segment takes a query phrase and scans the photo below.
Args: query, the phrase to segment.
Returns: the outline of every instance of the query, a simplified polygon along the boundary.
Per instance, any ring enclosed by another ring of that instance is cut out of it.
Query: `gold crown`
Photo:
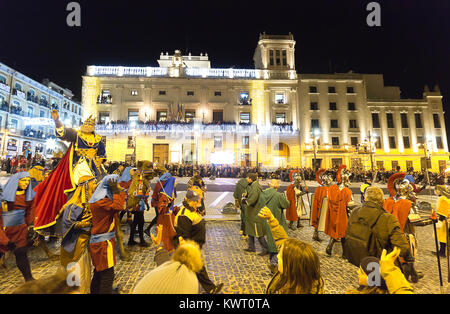
[[[95,121],[96,119],[91,117],[93,116],[91,115],[92,116],[88,116],[90,117],[86,119],[83,123],[83,125],[88,126],[95,126]]]

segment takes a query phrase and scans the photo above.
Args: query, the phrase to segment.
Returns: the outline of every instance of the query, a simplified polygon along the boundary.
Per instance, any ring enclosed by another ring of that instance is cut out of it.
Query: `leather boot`
[[[315,241],[320,242],[323,240],[321,239],[320,239],[318,230],[316,228],[314,231],[313,238],[311,238]]]
[[[300,217],[297,222],[297,228],[299,228],[303,227],[301,223]]]
[[[290,221],[289,226],[288,225],[289,229],[290,229],[294,231],[297,229],[293,226],[293,221]]]
[[[330,256],[331,256],[332,252],[332,250],[334,243],[338,242],[334,239],[332,238],[331,237],[328,245],[326,249],[326,254]]]

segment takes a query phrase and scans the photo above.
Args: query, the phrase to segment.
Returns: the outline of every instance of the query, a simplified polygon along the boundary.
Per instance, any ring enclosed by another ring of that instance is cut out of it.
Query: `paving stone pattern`
[[[203,250],[208,272],[213,282],[224,282],[223,294],[263,294],[271,276],[267,266],[268,262],[268,256],[262,257],[254,253],[245,252],[246,240],[241,239],[239,232],[239,221],[207,221],[207,242]],[[322,276],[325,282],[325,293],[332,294],[340,294],[357,287],[357,268],[341,258],[342,251],[340,243],[335,244],[332,257],[326,256],[325,249],[329,239],[321,233],[322,243],[312,241],[313,228],[306,225],[307,221],[303,221],[304,227],[294,231],[289,231],[291,237],[310,243],[320,256]],[[417,227],[417,234],[419,246],[417,269],[425,273],[425,277],[413,285],[415,293],[430,294],[440,293],[436,257],[430,253],[434,248],[433,226]],[[132,258],[129,262],[119,261],[115,268],[116,276],[115,283],[121,285],[121,293],[130,293],[137,282],[156,266],[153,260],[155,247],[143,248],[136,246],[129,249]],[[51,275],[56,271],[59,261],[48,261],[44,253],[38,248],[32,248],[28,254],[30,259],[33,275],[37,279]],[[12,254],[7,261],[7,269],[0,269],[0,294],[7,294],[23,283],[23,278],[15,265],[14,257]],[[446,291],[447,265],[445,258],[442,262],[444,283]],[[256,243],[257,252],[260,248],[258,242]],[[51,248],[56,249],[53,243]]]

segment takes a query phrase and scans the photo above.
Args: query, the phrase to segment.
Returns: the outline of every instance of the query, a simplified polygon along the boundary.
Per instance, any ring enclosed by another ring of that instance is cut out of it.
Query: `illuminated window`
[[[339,146],[339,137],[332,137],[332,145],[335,146]]]
[[[276,65],[279,66],[280,66],[281,63],[280,58],[280,50],[276,50],[275,53],[276,51]]]
[[[214,148],[216,148],[221,149],[222,147],[222,136],[215,136],[214,139]]]
[[[396,147],[396,141],[394,136],[389,136],[389,146],[391,149],[395,149]]]
[[[352,146],[356,146],[358,143],[358,137],[351,137],[350,140],[351,140],[351,144]]]
[[[436,144],[438,149],[442,149],[444,148],[443,145],[442,137],[440,136],[436,136]]]
[[[393,114],[391,113],[387,113],[386,115],[388,128],[395,128],[394,123]]]
[[[129,110],[128,113],[128,122],[129,124],[136,123],[136,125],[139,121],[139,111],[137,110]]]
[[[280,93],[277,93],[275,96],[275,102],[278,104],[283,104],[285,103],[284,94]]]
[[[269,58],[270,66],[273,66],[274,64],[274,52],[273,50],[269,50]]]
[[[194,120],[195,118],[195,110],[189,109],[190,110],[185,110],[185,120],[188,122],[190,122]]]
[[[409,136],[404,136],[403,138],[404,148],[410,149],[409,148],[411,147],[410,143],[410,139]]]
[[[286,50],[282,50],[282,64],[283,66],[287,66],[287,54]]]
[[[357,124],[357,120],[355,119],[350,119],[349,122],[349,128],[352,129],[356,129],[358,127]]]
[[[420,113],[415,113],[415,122],[416,128],[423,128],[422,124],[422,120],[421,115]]]
[[[243,136],[242,139],[242,144],[244,149],[248,149],[249,147],[249,136]]]
[[[223,110],[214,110],[213,113],[213,122],[217,123],[218,122],[223,122]]]
[[[440,122],[439,115],[437,114],[433,114],[434,127],[437,128],[441,128],[441,124]]]
[[[402,128],[409,128],[408,124],[407,115],[406,113],[401,113],[401,120]]]
[[[240,123],[249,124],[250,122],[250,113],[248,112],[241,112],[240,115]]]
[[[317,119],[312,119],[311,122],[311,129],[314,129],[319,128],[319,120]]]
[[[276,113],[276,123],[286,123],[286,114],[284,113]]]
[[[109,112],[99,112],[99,122],[102,124],[107,124],[109,121]]]
[[[309,86],[309,93],[317,93],[317,87],[315,86]]]
[[[167,111],[157,111],[157,120],[158,122],[163,121],[167,121]]]

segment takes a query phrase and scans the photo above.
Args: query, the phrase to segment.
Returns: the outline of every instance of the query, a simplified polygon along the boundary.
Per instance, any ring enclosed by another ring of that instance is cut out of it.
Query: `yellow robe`
[[[440,196],[437,202],[437,214],[441,215],[447,218],[447,221],[449,221],[448,216],[449,218],[450,204],[450,199],[444,196]],[[447,243],[447,230],[445,220],[444,221],[440,221],[437,225],[437,233],[438,241],[443,243]]]

